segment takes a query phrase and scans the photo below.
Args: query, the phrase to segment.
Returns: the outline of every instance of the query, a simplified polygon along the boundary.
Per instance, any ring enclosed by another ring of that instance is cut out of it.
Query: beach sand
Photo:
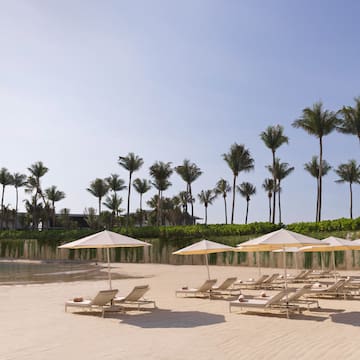
[[[107,313],[104,319],[95,314],[64,312],[64,301],[77,296],[93,296],[99,291],[108,287],[106,280],[34,285],[0,286],[0,360],[84,359],[88,360],[125,359],[289,359],[360,359],[359,337],[360,329],[360,300],[320,300],[321,310],[306,311],[289,319],[281,315],[229,313],[227,300],[216,300],[175,297],[175,290],[185,285],[198,286],[207,278],[205,266],[181,266],[150,264],[115,264],[113,271],[132,276],[144,276],[144,278],[121,279],[113,281],[113,288],[119,289],[119,294],[126,294],[136,285],[149,284],[151,288],[146,297],[156,300],[158,309],[147,311],[134,311],[126,313]],[[219,283],[229,276],[236,276],[241,279],[256,278],[258,273],[256,268],[228,266],[210,266],[212,278],[217,278]],[[281,269],[263,269],[263,273],[281,272]],[[259,291],[247,291],[255,295]]]

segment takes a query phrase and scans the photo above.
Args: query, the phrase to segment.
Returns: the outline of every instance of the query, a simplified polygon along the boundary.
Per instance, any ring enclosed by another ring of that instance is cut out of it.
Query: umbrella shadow
[[[298,314],[298,313],[290,315],[290,319],[286,317],[286,313],[282,313],[262,312],[264,313],[252,311],[246,311],[248,312],[239,313],[239,315],[247,315],[265,317],[270,317],[282,319],[289,321],[294,320],[300,320],[315,321],[319,322],[324,321],[328,318],[327,317],[321,316],[312,315]]]
[[[360,327],[360,312],[353,311],[351,312],[346,312],[334,314],[330,314],[330,317],[333,322],[338,323],[355,326]]]
[[[121,323],[127,324],[143,328],[192,328],[217,324],[225,322],[225,318],[224,315],[220,315],[198,311],[175,311],[164,309],[155,309],[155,310],[137,315],[125,314],[121,316]]]

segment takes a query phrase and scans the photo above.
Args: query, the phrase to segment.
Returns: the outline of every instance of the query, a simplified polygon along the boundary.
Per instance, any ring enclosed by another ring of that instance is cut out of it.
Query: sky
[[[232,182],[232,174],[222,157],[233,143],[245,144],[255,161],[255,171],[239,174],[238,183],[249,181],[257,187],[257,193],[250,201],[249,222],[268,220],[268,198],[261,185],[269,173],[265,166],[271,164],[271,153],[258,136],[270,125],[281,124],[290,143],[278,149],[277,156],[296,170],[283,181],[282,202],[282,219],[284,223],[315,220],[316,181],[302,168],[319,150],[318,139],[290,125],[302,115],[302,110],[321,100],[326,109],[337,111],[344,105],[353,105],[355,97],[360,96],[359,43],[360,24],[358,18],[360,3],[355,0],[261,0],[135,0],[99,1],[87,0],[18,0],[10,1],[0,0],[0,132],[0,167],[5,167],[11,172],[28,173],[27,167],[40,160],[50,169],[42,180],[43,189],[55,185],[66,194],[66,198],[56,204],[58,210],[67,207],[74,213],[83,213],[85,208],[97,206],[97,199],[85,190],[95,178],[104,178],[115,172],[127,181],[128,173],[118,165],[118,158],[132,152],[144,158],[144,165],[133,177],[149,178],[149,167],[156,161],[170,162],[176,167],[186,158],[197,164],[204,173],[193,184],[193,194],[212,188],[222,176]],[[323,220],[349,216],[349,185],[335,183],[337,176],[333,170],[323,179]],[[360,164],[360,144],[355,136],[333,133],[324,138],[324,157],[334,168],[352,158]],[[208,210],[208,223],[224,223],[224,203],[219,197]],[[185,189],[184,183],[175,172],[170,179],[172,185],[163,195],[172,196]],[[236,198],[235,223],[244,223],[246,203],[238,194]],[[360,185],[354,185],[354,217],[360,216]],[[15,207],[15,189],[8,187],[5,191],[5,203]],[[139,195],[132,191],[131,210],[135,210],[139,203]],[[196,199],[195,216],[204,217],[204,208]],[[20,211],[27,195],[20,190]],[[152,189],[144,197],[144,202],[154,195],[156,190]],[[121,194],[125,209],[127,194],[125,190]]]

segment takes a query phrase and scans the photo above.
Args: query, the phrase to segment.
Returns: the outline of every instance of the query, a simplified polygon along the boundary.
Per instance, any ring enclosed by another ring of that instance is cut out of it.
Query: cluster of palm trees
[[[1,204],[0,229],[7,228],[10,221],[16,229],[18,222],[18,189],[25,186],[25,192],[30,195],[30,199],[25,199],[25,207],[29,217],[28,221],[33,229],[37,229],[41,219],[44,227],[49,227],[50,218],[54,227],[56,220],[55,215],[55,203],[65,198],[65,193],[57,189],[57,186],[52,186],[43,190],[41,183],[41,179],[49,170],[40,160],[30,166],[27,170],[29,171],[29,175],[18,173],[11,174],[6,167],[0,168],[0,183],[2,187]],[[4,200],[5,188],[8,186],[14,186],[16,192],[15,209],[10,209],[10,205],[5,205]]]
[[[194,222],[194,198],[191,185],[201,176],[202,172],[200,168],[186,158],[181,165],[172,168],[171,163],[158,161],[151,166],[149,170],[151,181],[144,179],[135,179],[132,184],[132,174],[143,166],[143,159],[131,152],[127,155],[119,158],[118,164],[129,172],[126,224],[129,225],[131,184],[140,195],[140,211],[142,224],[142,195],[148,191],[153,185],[157,190],[157,194],[146,203],[156,211],[156,225],[162,225],[166,219],[163,213],[165,210],[168,217],[171,209],[172,217],[185,224],[188,213],[188,204],[191,209],[190,220]],[[314,155],[310,161],[304,164],[304,169],[316,178],[317,184],[316,214],[315,221],[321,221],[322,199],[322,179],[332,167],[323,158],[323,137],[336,130],[342,133],[356,135],[360,139],[360,98],[356,98],[354,107],[346,106],[337,112],[326,110],[321,102],[316,103],[312,106],[304,109],[300,118],[294,121],[292,125],[318,138],[320,147],[319,156]],[[227,195],[232,191],[231,224],[235,223],[234,218],[236,192],[246,199],[246,207],[245,224],[248,220],[249,203],[252,196],[256,194],[256,187],[248,182],[236,183],[241,172],[248,172],[254,169],[254,160],[245,145],[234,143],[230,148],[229,152],[221,155],[233,173],[232,186],[224,177],[218,181],[214,189],[202,190],[198,195],[199,202],[204,205],[205,213],[205,223],[207,223],[207,209],[219,195],[224,199],[225,223],[228,224],[227,203]],[[294,171],[294,167],[276,157],[276,151],[284,144],[289,144],[289,139],[284,133],[284,128],[280,125],[268,126],[260,135],[260,138],[271,151],[272,157],[272,163],[267,166],[271,177],[264,179],[262,186],[268,196],[269,208],[269,222],[276,223],[276,213],[278,208],[278,222],[282,223],[281,204],[282,181]],[[350,186],[350,217],[353,218],[352,203],[352,185],[360,182],[360,167],[354,159],[347,163],[341,164],[334,170],[339,178],[337,182],[347,182]],[[186,184],[186,189],[173,198],[164,198],[163,194],[171,185],[169,179],[174,171],[179,175]],[[99,213],[101,200],[110,187],[108,180],[96,179],[90,186],[89,191],[99,198]],[[113,201],[116,197],[116,192],[103,204],[116,213],[121,201]],[[102,193],[95,189],[95,185],[101,181]],[[184,216],[178,216],[180,211]]]

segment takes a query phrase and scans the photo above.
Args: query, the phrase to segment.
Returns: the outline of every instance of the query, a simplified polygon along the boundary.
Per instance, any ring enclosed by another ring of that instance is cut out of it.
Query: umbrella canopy
[[[110,290],[111,288],[111,283],[110,260],[110,254],[109,249],[119,247],[138,247],[151,246],[151,244],[120,234],[106,230],[94,234],[72,242],[67,243],[63,245],[59,246],[59,248],[64,249],[81,249],[90,248],[107,249],[108,274]]]
[[[186,247],[173,252],[173,254],[178,255],[205,255],[205,260],[207,269],[208,277],[210,280],[210,275],[208,263],[208,254],[221,252],[232,251],[235,249],[230,246],[219,243],[214,242],[207,240],[202,240],[198,242]]]
[[[356,239],[358,240],[353,240],[352,243],[354,245],[359,245],[360,247],[360,239]]]
[[[311,245],[326,245],[326,243],[311,237],[283,229],[275,231],[251,240],[242,243],[237,246],[242,247],[249,247],[253,249],[253,251],[269,251],[286,248],[297,247],[301,247]]]

